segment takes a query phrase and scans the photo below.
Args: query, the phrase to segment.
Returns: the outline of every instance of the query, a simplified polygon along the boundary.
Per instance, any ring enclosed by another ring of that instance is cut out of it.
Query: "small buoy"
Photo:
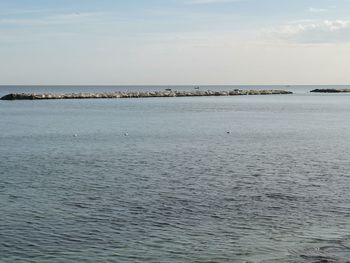
[[[78,137],[78,134],[74,134],[74,137]]]
[[[129,134],[128,133],[124,133],[124,136],[128,136]]]
[[[228,131],[225,133],[229,134],[232,132]]]

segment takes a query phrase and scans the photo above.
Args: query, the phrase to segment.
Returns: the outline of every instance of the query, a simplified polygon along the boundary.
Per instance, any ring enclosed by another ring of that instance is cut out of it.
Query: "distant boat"
[[[201,88],[198,86],[193,89],[199,90]]]
[[[172,89],[171,88],[167,88],[164,90],[168,91],[172,91]]]

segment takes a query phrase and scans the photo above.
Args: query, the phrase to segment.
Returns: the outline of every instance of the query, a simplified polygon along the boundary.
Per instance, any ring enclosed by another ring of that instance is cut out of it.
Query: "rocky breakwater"
[[[350,89],[342,89],[331,88],[327,89],[315,89],[309,92],[316,93],[350,93]]]
[[[207,96],[228,96],[251,95],[264,95],[293,94],[289,91],[279,90],[239,90],[237,89],[232,91],[209,91],[211,90],[203,91],[165,91],[143,92],[121,92],[99,93],[69,93],[63,94],[45,93],[41,94],[31,93],[14,93],[3,96],[0,100],[38,100],[61,99],[103,99],[126,98],[141,98],[164,97],[184,97]]]

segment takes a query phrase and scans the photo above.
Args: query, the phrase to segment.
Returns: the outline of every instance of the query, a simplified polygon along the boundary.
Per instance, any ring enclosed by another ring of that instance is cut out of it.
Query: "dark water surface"
[[[0,262],[252,262],[264,263],[277,262],[350,262],[350,94],[307,94],[313,87],[286,87],[297,93],[292,95],[221,97],[171,98],[38,101],[0,101]],[[83,87],[41,87],[34,91],[75,92]],[[15,91],[33,91],[34,87],[0,87],[0,95]],[[99,87],[85,87],[89,91],[99,91]],[[148,90],[165,87],[141,87]],[[208,88],[226,90],[221,87]]]

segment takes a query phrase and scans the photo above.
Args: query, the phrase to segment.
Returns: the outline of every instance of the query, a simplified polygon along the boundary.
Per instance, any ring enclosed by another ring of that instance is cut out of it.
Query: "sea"
[[[293,95],[161,98],[12,101],[0,101],[0,263],[25,262],[120,262],[124,263],[144,262],[175,263],[180,262],[203,263],[319,263],[350,262],[350,94],[317,94],[308,92],[316,88],[327,88],[340,86],[200,86],[200,90],[265,89],[281,89],[293,91]],[[59,93],[146,90],[193,90],[195,86],[0,86],[0,96],[14,92]]]

